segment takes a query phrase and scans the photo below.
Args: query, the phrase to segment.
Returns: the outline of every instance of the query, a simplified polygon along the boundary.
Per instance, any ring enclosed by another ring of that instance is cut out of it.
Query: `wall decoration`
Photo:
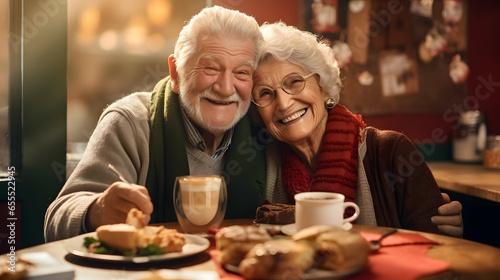
[[[410,10],[413,14],[429,18],[432,18],[432,14],[433,0],[419,0],[415,1],[411,1]]]
[[[418,92],[418,75],[414,59],[410,58],[407,54],[398,52],[385,52],[380,57],[380,75],[382,87],[382,94],[384,97],[388,97],[396,95],[409,94],[414,94]]]
[[[344,42],[339,40],[332,43],[331,42],[331,47],[334,54],[334,56],[339,64],[339,67],[342,67],[351,63],[352,61],[352,52],[349,45],[348,44]]]
[[[456,54],[458,55],[453,56],[452,60],[449,67],[449,74],[454,83],[459,84],[463,83],[466,81],[469,74],[469,68],[467,64],[462,60],[460,55]]]
[[[467,0],[415,0],[405,1],[383,0],[335,0],[339,18],[336,22],[337,30],[315,27],[317,16],[314,12],[313,6],[327,1],[311,0],[304,0],[304,29],[317,34],[323,40],[330,43],[341,69],[341,78],[344,84],[340,102],[351,108],[354,112],[369,116],[393,114],[432,114],[441,113],[463,101],[466,95],[468,74],[467,57]]]
[[[418,51],[421,61],[428,63],[435,57],[439,55],[446,50],[447,44],[447,40],[440,34],[436,28],[432,28],[427,34],[425,38],[419,45]]]
[[[338,18],[338,4],[337,0],[314,0],[311,5],[312,11],[312,17],[311,21],[314,32],[327,33],[335,33],[339,31]]]
[[[365,7],[366,5],[366,1],[364,0],[351,0],[353,1],[349,1],[349,8],[350,12],[354,13],[358,13],[362,11]]]
[[[444,22],[446,23],[453,24],[457,24],[461,19],[463,15],[463,5],[461,1],[459,0],[444,0],[443,2],[442,17]]]

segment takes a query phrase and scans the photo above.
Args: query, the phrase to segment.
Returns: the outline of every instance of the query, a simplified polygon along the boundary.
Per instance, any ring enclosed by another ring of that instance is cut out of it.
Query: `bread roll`
[[[309,246],[305,243],[297,242],[287,239],[275,239],[254,246],[240,263],[239,268],[240,274],[246,279],[302,279],[305,272],[313,266],[315,253],[313,248]]]
[[[132,225],[133,226],[138,229],[144,228],[147,224],[146,220],[146,216],[143,213],[143,212],[135,208],[132,208],[128,213],[126,219],[126,224]]]
[[[164,253],[180,252],[187,241],[184,236],[178,233],[177,229],[168,229],[162,226],[146,226],[140,229],[136,228],[136,225],[125,224],[121,224],[113,224],[100,226],[96,229],[97,239],[108,247],[115,250],[125,253],[131,253],[133,256],[139,249],[147,247],[149,245],[156,245],[162,249]]]
[[[0,256],[0,280],[18,280],[27,279],[28,271],[33,267],[33,263],[21,258],[14,257],[16,260],[11,259],[11,257],[7,255],[2,255],[4,256]],[[15,268],[13,271],[12,266],[13,262],[15,262]]]
[[[137,248],[136,245],[136,229],[134,226],[127,224],[122,223],[116,224],[102,225],[96,229],[97,239],[111,248],[124,252],[130,252],[135,253]]]
[[[370,247],[368,243],[359,233],[341,230],[339,231],[331,231],[322,233],[316,238],[317,248],[317,259],[319,267],[321,268],[333,270],[337,272],[346,272],[362,268],[367,264]]]
[[[298,242],[306,242],[316,250],[317,254],[316,258],[319,268],[323,268],[340,272],[350,271],[357,268],[363,267],[366,265],[370,249],[368,242],[357,232],[347,231],[337,227],[322,225],[317,225],[303,229],[292,236],[292,239]]]
[[[218,260],[221,265],[229,264],[238,265],[239,263],[250,249],[255,245],[261,243],[271,240],[271,237],[265,229],[254,226],[244,226],[235,225],[223,228],[215,234],[216,247],[219,251]]]
[[[186,242],[186,240],[184,236],[178,233],[177,229],[168,229],[162,226],[147,226],[137,231],[137,247],[142,248],[152,244],[156,245],[162,249],[165,253],[178,252],[182,251],[182,249]]]

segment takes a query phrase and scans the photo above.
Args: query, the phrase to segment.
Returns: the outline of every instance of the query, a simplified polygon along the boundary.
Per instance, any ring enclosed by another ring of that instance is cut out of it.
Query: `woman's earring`
[[[328,110],[332,109],[336,104],[336,103],[334,99],[330,97],[331,98],[326,99],[325,102],[325,108]]]

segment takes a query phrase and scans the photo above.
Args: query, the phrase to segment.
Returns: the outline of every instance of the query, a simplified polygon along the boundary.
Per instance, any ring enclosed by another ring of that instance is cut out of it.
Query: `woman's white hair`
[[[217,6],[206,7],[197,14],[182,28],[174,48],[174,53],[178,74],[182,77],[187,72],[185,68],[186,64],[196,53],[200,45],[200,41],[208,37],[215,37],[221,39],[226,36],[243,40],[253,40],[255,47],[256,62],[259,60],[260,48],[263,42],[263,38],[256,20],[252,17],[241,12]],[[254,68],[257,68],[255,63]]]
[[[260,63],[270,56],[280,61],[287,61],[297,65],[312,73],[313,72],[318,74],[320,78],[319,84],[323,91],[327,92],[329,96],[338,101],[342,85],[340,77],[340,70],[331,48],[325,43],[319,40],[317,36],[309,32],[300,30],[293,26],[289,26],[282,22],[266,23],[261,26],[260,29],[264,37],[264,43],[261,49]]]

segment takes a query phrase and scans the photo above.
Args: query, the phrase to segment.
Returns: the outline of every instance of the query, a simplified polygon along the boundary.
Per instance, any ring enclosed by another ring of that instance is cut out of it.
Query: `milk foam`
[[[187,219],[192,223],[196,225],[205,225],[211,222],[216,215],[219,207],[220,186],[221,180],[217,178],[212,180],[188,180],[181,182],[181,190],[182,206]]]

